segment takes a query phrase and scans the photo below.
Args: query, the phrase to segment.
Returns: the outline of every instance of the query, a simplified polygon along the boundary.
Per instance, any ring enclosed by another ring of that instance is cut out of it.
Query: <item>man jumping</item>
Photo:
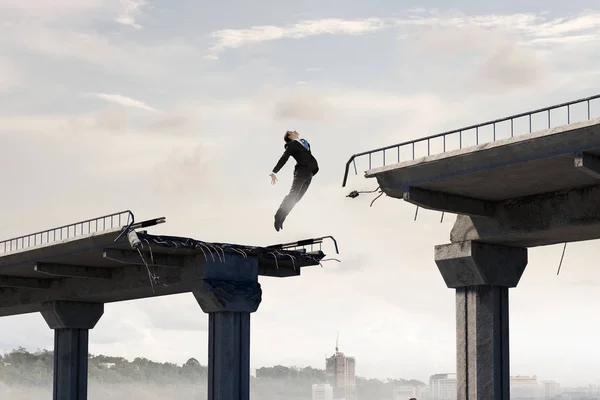
[[[270,175],[274,185],[277,181],[277,174],[291,156],[295,159],[297,163],[295,167],[292,185],[289,194],[285,197],[275,215],[274,228],[278,231],[283,228],[283,223],[292,209],[305,194],[311,182],[313,176],[315,176],[319,170],[317,161],[311,152],[310,144],[305,139],[301,139],[297,131],[287,131],[284,136],[285,146],[285,150]]]

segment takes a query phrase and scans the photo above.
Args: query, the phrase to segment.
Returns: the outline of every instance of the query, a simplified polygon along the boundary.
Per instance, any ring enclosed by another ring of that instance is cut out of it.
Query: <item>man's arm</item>
[[[280,158],[276,165],[273,169],[272,171],[274,174],[278,173],[281,168],[285,165],[288,160],[290,156],[289,148],[286,148],[286,149],[283,154]]]

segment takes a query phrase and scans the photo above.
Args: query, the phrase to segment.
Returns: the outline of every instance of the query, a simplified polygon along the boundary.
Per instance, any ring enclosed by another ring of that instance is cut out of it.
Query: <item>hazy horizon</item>
[[[284,2],[125,0],[60,0],[46,4],[33,0],[0,0],[0,144],[4,194],[0,199],[3,215],[0,240],[130,208],[138,220],[166,216],[167,223],[149,229],[149,233],[186,236],[206,241],[266,245],[331,234],[339,241],[341,261],[304,269],[298,278],[261,278],[263,301],[251,320],[251,366],[277,364],[322,367],[340,331],[340,350],[357,359],[357,374],[369,378],[387,374],[427,381],[430,374],[456,370],[455,292],[445,286],[434,262],[434,245],[447,243],[455,217],[421,209],[413,222],[415,207],[384,195],[369,208],[373,196],[345,197],[351,190],[374,190],[377,182],[352,175],[347,188],[341,187],[345,163],[354,153],[599,93],[600,7],[593,1],[545,2],[543,8],[509,0],[499,5],[463,0],[450,7],[438,0],[417,3],[386,0],[354,4],[339,0]],[[600,383],[600,358],[592,356],[600,330],[594,311],[600,306],[600,269],[595,266],[595,241],[568,244],[560,275],[556,275],[563,245],[529,249],[529,263],[517,288],[510,290],[510,375],[536,375],[571,386]],[[181,363],[193,356],[206,365],[208,344],[207,319],[191,293],[105,305],[105,313],[90,334],[90,352]],[[293,128],[309,140],[321,168],[307,193],[288,218],[282,232],[273,230],[273,215],[291,185],[293,160],[280,171],[278,185],[271,186],[269,174],[283,151],[282,133]],[[52,349],[53,334],[39,314],[0,317],[0,351],[19,347]],[[333,246],[323,247],[333,257]]]
[[[89,380],[88,391],[90,399],[121,399],[142,397],[152,399],[194,399],[207,395],[208,369],[192,357],[181,365],[166,363],[160,363],[144,358],[138,358],[131,360],[99,354],[91,354],[89,358]],[[21,348],[4,355],[0,360],[0,396],[9,396],[12,400],[45,398],[52,390],[53,369],[54,361],[52,352],[46,351],[31,352]],[[300,368],[279,365],[261,368],[251,372],[250,386],[252,398],[256,400],[282,400],[292,398],[299,400],[310,400],[313,384],[331,383],[324,369]],[[418,399],[426,399],[428,383],[398,379],[391,380],[387,379],[370,380],[357,376],[355,386],[357,399],[394,400],[393,391],[408,385],[418,389]],[[528,399],[531,388],[521,386],[511,380],[511,389],[515,385],[511,395],[514,400],[520,399],[519,393]],[[600,393],[600,386],[592,387],[568,387],[562,384],[560,390],[564,393],[580,392],[584,389],[596,394]],[[540,400],[550,400],[551,397],[543,397],[542,380],[538,379]],[[420,391],[424,384],[425,392]],[[572,399],[579,400],[579,396]]]

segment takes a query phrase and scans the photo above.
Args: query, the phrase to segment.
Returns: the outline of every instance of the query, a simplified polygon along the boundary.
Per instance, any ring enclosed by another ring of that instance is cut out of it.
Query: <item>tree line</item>
[[[181,365],[167,362],[162,363],[139,357],[131,361],[121,357],[90,354],[88,366],[89,380],[107,384],[143,383],[148,382],[160,385],[191,384],[205,389],[207,382],[207,367],[200,364],[197,359],[191,358]],[[256,399],[312,399],[312,384],[326,382],[325,370],[308,367],[293,367],[277,365],[272,367],[264,367],[256,370],[256,378],[251,378],[251,389]],[[53,370],[53,352],[48,350],[29,351],[23,348],[19,348],[0,356],[0,381],[9,385],[38,386],[47,386],[52,384]],[[420,386],[425,384],[415,380],[393,379],[380,380],[356,377],[357,398],[391,399],[393,389],[400,385]]]
[[[200,364],[195,358],[191,358],[181,366],[170,362],[161,363],[138,357],[131,361],[121,357],[116,357],[90,354],[88,364],[88,375],[90,380],[109,383],[119,383],[151,381],[156,384],[181,383],[197,383],[205,385],[207,377],[207,367]],[[42,386],[52,383],[53,373],[53,351],[45,350],[39,350],[35,352],[30,352],[23,348],[18,348],[4,355],[0,355],[0,378],[5,384]]]

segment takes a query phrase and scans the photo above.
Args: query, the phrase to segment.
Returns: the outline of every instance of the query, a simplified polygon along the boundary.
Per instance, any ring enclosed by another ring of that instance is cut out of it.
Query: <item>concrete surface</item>
[[[93,329],[104,313],[104,304],[94,303],[89,303],[62,301],[58,301],[43,304],[41,314],[48,325],[51,329]]]
[[[575,165],[575,153],[584,152],[600,157],[600,118],[592,120],[559,127],[453,151],[434,155],[370,170],[364,175],[368,178],[376,178],[382,189],[389,196],[402,199],[405,188],[414,187],[430,191],[493,202],[525,196],[593,185],[598,183],[598,178],[583,171]],[[440,211],[454,211],[450,209],[439,208]]]
[[[451,242],[476,241],[522,247],[533,247],[573,241],[600,239],[600,118],[470,147],[370,170],[365,174],[369,178],[376,178],[382,189],[387,195],[427,209],[459,214],[451,235]]]
[[[222,279],[208,279],[201,281],[193,293],[203,311],[209,314],[208,400],[250,400],[250,323],[251,313],[256,311],[261,301],[262,293],[260,284],[256,281],[257,277],[248,276],[248,280],[222,280],[226,276],[214,276]]]
[[[457,399],[464,400],[510,400],[509,340],[508,299],[508,288],[499,286],[473,286],[456,289],[456,321],[457,353]]]
[[[250,400],[250,321],[251,315],[247,312],[217,312],[209,314],[209,344],[208,367],[208,400]]]
[[[527,264],[527,249],[474,242],[464,242],[435,246],[435,261],[448,287],[456,289],[457,385],[457,399],[466,400],[510,400],[509,341],[509,310],[508,293],[509,287],[516,287]]]
[[[526,248],[502,246],[469,241],[435,246],[435,261],[446,284],[449,288],[454,288],[490,285],[506,287],[516,287],[526,267],[528,260]]]
[[[104,304],[91,304],[71,302],[52,302],[43,305],[44,309],[41,314],[51,329],[54,329],[54,366],[53,389],[53,400],[87,400],[89,329],[93,328],[104,313]]]
[[[532,247],[548,245],[559,243],[592,240],[600,238],[600,185],[588,187],[566,190],[549,194],[535,195],[504,202],[496,208],[495,218],[487,218],[474,216],[458,215],[450,236],[451,242],[460,242],[474,240],[489,243],[526,247]]]
[[[43,311],[43,303],[62,300],[103,303],[190,292],[200,280],[211,277],[212,270],[228,271],[230,280],[235,276],[243,278],[248,270],[248,262],[253,263],[252,271],[255,275],[274,277],[288,277],[300,275],[301,268],[317,264],[325,255],[320,251],[302,254],[296,251],[278,250],[276,255],[272,250],[262,255],[241,254],[231,249],[225,249],[222,254],[205,254],[199,249],[165,247],[153,245],[151,254],[147,247],[142,253],[151,266],[154,273],[158,275],[162,284],[156,285],[153,293],[146,268],[139,254],[131,249],[125,235],[115,242],[120,230],[115,229],[14,252],[0,256],[0,316]]]
[[[197,287],[193,292],[194,296],[204,312],[208,313],[221,312],[244,312],[251,313],[256,311],[262,299],[262,291],[259,282],[249,282],[214,280],[203,280],[198,283]]]

